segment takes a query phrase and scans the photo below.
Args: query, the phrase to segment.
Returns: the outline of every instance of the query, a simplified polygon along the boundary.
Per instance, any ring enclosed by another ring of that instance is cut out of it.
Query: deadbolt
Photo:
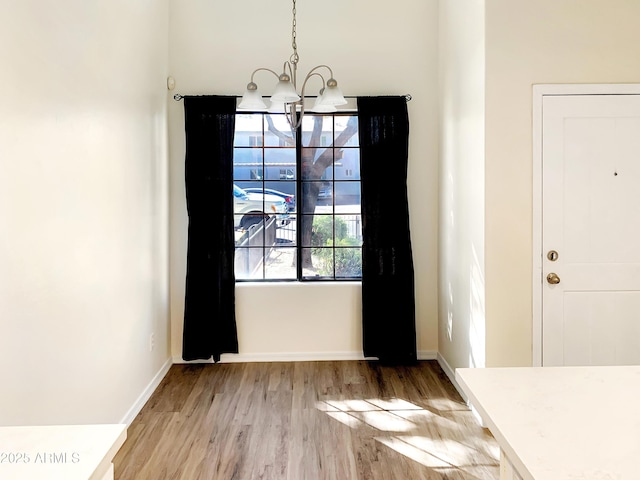
[[[550,250],[547,254],[547,256],[548,260],[552,261],[552,262],[557,260],[559,255],[558,256],[558,252],[554,250]]]
[[[549,273],[547,276],[547,280],[549,284],[558,284],[560,283],[560,279],[556,273]]]

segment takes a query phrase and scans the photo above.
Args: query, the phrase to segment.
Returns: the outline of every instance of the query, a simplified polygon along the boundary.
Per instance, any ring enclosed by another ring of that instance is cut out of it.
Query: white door
[[[542,365],[607,365],[640,364],[640,95],[562,95],[542,97]]]

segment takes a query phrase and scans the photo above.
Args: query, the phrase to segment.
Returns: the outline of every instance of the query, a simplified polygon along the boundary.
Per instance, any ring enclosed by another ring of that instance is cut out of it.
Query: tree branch
[[[293,130],[291,136],[288,136],[276,128],[270,115],[265,115],[268,125],[268,131],[275,135],[285,143],[289,145],[295,146]]]
[[[336,137],[334,142],[331,146],[326,148],[324,152],[319,156],[314,165],[314,171],[319,172],[320,176],[328,166],[329,167],[333,163],[334,159],[333,150],[337,150],[341,153],[342,148],[357,131],[357,116],[351,116],[345,129]]]
[[[316,147],[320,145],[320,141],[321,137],[324,117],[317,115],[313,117],[314,119],[314,124],[312,134],[309,143],[310,146]]]

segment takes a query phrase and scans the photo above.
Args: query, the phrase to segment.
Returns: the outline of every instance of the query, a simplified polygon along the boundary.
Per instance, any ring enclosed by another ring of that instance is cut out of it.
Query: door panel
[[[565,312],[563,325],[564,329],[564,365],[613,365],[636,364],[638,357],[638,344],[628,339],[638,339],[640,335],[640,323],[636,321],[628,322],[628,312],[640,312],[640,292],[602,291],[600,292],[565,292],[564,299]]]
[[[542,365],[579,365],[640,364],[640,193],[640,95],[575,95],[571,96],[548,96],[543,98],[543,193],[542,220],[543,236]],[[545,278],[552,271],[560,277],[560,283],[551,286]],[[551,261],[545,255],[550,249],[558,252],[557,261]]]

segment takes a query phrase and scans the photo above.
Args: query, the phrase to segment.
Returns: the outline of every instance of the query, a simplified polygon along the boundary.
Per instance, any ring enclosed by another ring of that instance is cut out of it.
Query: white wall
[[[3,92],[0,108],[0,356],[2,387],[0,398],[0,425],[120,422],[169,359],[167,233],[168,204],[166,101],[168,6],[167,0],[66,0],[62,2],[11,0],[4,2],[0,19],[0,62]],[[155,349],[150,353],[149,334],[155,333]]]
[[[403,0],[396,2],[357,0],[352,1],[328,0],[324,2],[298,2],[298,28],[297,40],[303,74],[318,63],[330,64],[345,95],[382,95],[411,93],[413,98],[409,105],[411,127],[409,171],[409,188],[412,237],[416,276],[418,350],[433,352],[437,351],[437,117],[436,113],[437,97],[437,0]],[[242,94],[253,69],[263,66],[278,70],[290,56],[291,6],[288,2],[201,0],[171,0],[170,5],[170,73],[176,80],[176,92],[183,94]],[[268,287],[244,284],[237,289],[237,316],[241,354],[296,354],[342,357],[350,353],[361,354],[359,288],[358,284],[308,285],[280,284]],[[184,123],[182,103],[172,102],[169,106],[170,143],[171,295],[172,353],[177,359],[181,356],[187,221],[184,197]],[[274,80],[266,76],[256,78],[269,87]]]
[[[440,105],[441,126],[440,137],[440,220],[439,227],[440,249],[439,306],[439,352],[452,369],[459,367],[482,367],[485,363],[484,206],[484,135],[485,131],[484,104],[485,47],[484,42],[484,0],[446,0],[440,2],[439,42]]]
[[[289,54],[289,6],[253,0],[248,3],[196,0],[85,1],[65,0],[64,5],[30,0],[7,0],[0,18],[0,61],[4,94],[0,106],[0,343],[3,386],[0,398],[0,424],[112,422],[123,419],[171,355],[181,356],[186,238],[184,195],[184,142],[182,104],[169,100],[169,134],[167,138],[165,77],[170,73],[177,79],[176,91],[185,94],[240,94],[254,66],[278,67]],[[453,366],[480,364],[481,352],[471,348],[472,317],[483,308],[476,285],[482,285],[482,226],[476,222],[484,214],[486,314],[486,365],[531,365],[531,85],[537,83],[627,83],[640,81],[639,1],[633,0],[485,0],[485,105],[476,97],[481,70],[472,51],[481,43],[479,16],[471,14],[482,0],[465,0],[467,12],[454,2],[441,2],[442,48],[442,172],[437,168],[437,48],[438,10],[436,0],[405,0],[398,3],[331,0],[322,4],[300,3],[298,41],[303,71],[318,63],[330,63],[347,95],[412,93],[409,186],[416,279],[419,351],[440,351]],[[239,346],[244,354],[324,353],[335,356],[360,350],[359,288],[353,284],[243,286],[238,289]],[[444,243],[440,257],[440,347],[437,340],[438,238]],[[171,343],[169,350],[167,259],[170,243]],[[438,237],[438,179],[443,183],[441,233]],[[149,352],[150,333],[155,333],[155,350]],[[477,153],[485,148],[484,171]],[[484,211],[477,210],[484,189]],[[169,166],[166,138],[171,141]],[[484,128],[484,146],[477,133]]]
[[[635,24],[640,15],[640,3],[635,0],[537,0],[533,2],[525,0],[440,0],[440,76],[442,92],[441,117],[441,219],[439,351],[451,368],[481,365],[482,349],[486,367],[532,365],[532,241],[534,233],[532,223],[532,85],[539,83],[631,83],[640,81],[640,32]],[[485,345],[481,340],[483,317]],[[483,310],[482,286],[486,291]],[[484,282],[482,267],[484,245]]]
[[[532,84],[541,83],[640,83],[640,32],[638,25],[640,2],[632,0],[486,0],[486,159],[485,182],[486,199],[485,220],[486,308],[487,329],[486,366],[532,365],[532,235],[532,111]]]

